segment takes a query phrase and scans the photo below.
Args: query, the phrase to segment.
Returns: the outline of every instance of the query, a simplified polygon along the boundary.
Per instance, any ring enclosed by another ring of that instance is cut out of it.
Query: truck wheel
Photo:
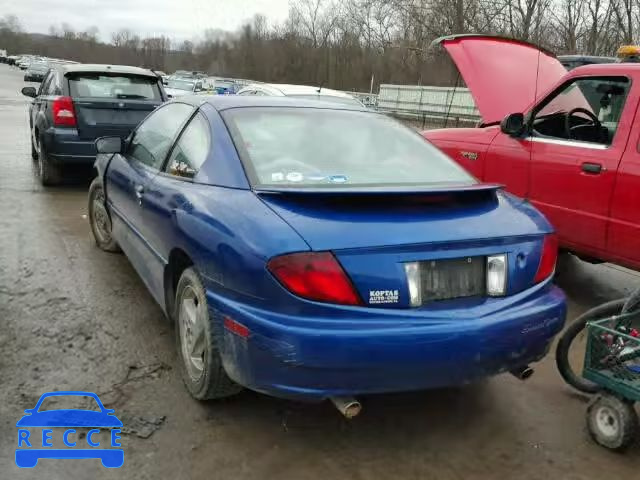
[[[565,381],[574,388],[582,392],[591,394],[599,391],[600,387],[596,384],[582,377],[581,372],[575,370],[571,364],[570,357],[571,347],[580,333],[584,332],[586,336],[585,327],[587,322],[599,319],[603,319],[620,313],[626,299],[611,301],[589,310],[574,320],[565,330],[562,334],[557,344],[556,351],[556,362],[558,370]]]
[[[95,178],[92,182],[89,188],[88,203],[88,215],[92,233],[97,246],[101,249],[108,252],[119,252],[120,248],[112,236],[112,226],[111,219],[106,207],[105,197],[102,183],[100,178]]]
[[[638,416],[631,402],[625,401],[609,394],[604,394],[596,397],[594,401],[590,404],[587,410],[587,427],[592,438],[600,445],[613,450],[621,451],[628,447],[634,440],[638,430]]]
[[[50,186],[58,184],[61,182],[60,168],[52,164],[46,153],[46,151],[42,141],[40,141],[38,155],[38,171],[41,183],[44,186]]]
[[[209,313],[205,291],[200,279],[195,269],[191,266],[183,272],[177,285],[174,317],[177,352],[182,378],[190,394],[198,400],[215,399],[231,396],[240,392],[243,388],[231,380],[227,375],[223,367],[218,346],[219,342],[215,327]]]

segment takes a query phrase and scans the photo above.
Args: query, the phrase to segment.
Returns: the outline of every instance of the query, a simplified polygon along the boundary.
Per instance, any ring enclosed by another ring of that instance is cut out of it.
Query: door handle
[[[142,198],[144,193],[144,186],[142,185],[135,185],[134,190],[135,190],[135,194],[138,200],[138,202],[141,206],[142,202]]]
[[[585,162],[584,164],[583,162],[581,168],[583,172],[591,174],[598,174],[605,170],[601,164],[595,163]]]

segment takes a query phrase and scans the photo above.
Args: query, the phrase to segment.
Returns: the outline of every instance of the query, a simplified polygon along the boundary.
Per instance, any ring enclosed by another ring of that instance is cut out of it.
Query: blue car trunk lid
[[[365,303],[376,307],[405,308],[410,304],[404,263],[423,262],[423,284],[433,287],[433,301],[445,301],[483,297],[485,289],[485,260],[488,255],[503,254],[508,256],[508,295],[532,286],[540,255],[543,234],[552,230],[545,219],[526,202],[498,191],[499,187],[494,185],[475,185],[408,192],[402,191],[310,190],[303,189],[293,190],[283,189],[256,192],[266,204],[295,230],[314,251],[332,251],[345,269]]]
[[[524,235],[528,235],[539,230],[540,215],[526,204],[506,200],[505,196],[497,192],[498,186],[494,185],[463,186],[458,189],[439,189],[409,192],[395,191],[378,192],[351,190],[338,191],[294,189],[255,191],[268,206],[301,235],[313,250],[334,250],[415,245],[463,241]]]

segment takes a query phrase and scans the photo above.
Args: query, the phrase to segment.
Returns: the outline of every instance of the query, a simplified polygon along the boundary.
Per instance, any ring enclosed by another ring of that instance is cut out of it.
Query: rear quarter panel
[[[272,302],[282,289],[266,270],[266,262],[269,258],[287,252],[306,251],[310,248],[299,235],[256,197],[252,191],[185,182],[166,175],[160,175],[144,190],[149,212],[148,230],[152,232],[147,240],[166,263],[174,250],[179,249],[186,253],[193,262],[200,274],[207,289],[224,297],[248,303]]]

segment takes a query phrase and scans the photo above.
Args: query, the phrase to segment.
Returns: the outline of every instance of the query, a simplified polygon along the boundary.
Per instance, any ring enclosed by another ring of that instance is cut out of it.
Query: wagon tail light
[[[75,112],[73,102],[71,97],[62,96],[54,100],[52,105],[54,126],[74,127],[77,125]]]
[[[536,283],[544,281],[554,273],[558,254],[558,237],[554,234],[549,234],[544,237],[540,261],[534,281]]]
[[[347,275],[333,254],[329,252],[304,252],[284,255],[272,258],[267,264],[267,268],[284,287],[292,293],[306,299],[323,302],[348,305],[362,305],[363,303]]]

